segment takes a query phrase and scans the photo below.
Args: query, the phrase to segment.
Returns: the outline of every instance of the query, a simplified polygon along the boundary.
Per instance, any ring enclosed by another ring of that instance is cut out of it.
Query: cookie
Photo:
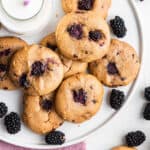
[[[89,119],[94,115],[95,115],[98,110],[99,110],[101,105],[104,92],[103,86],[101,84],[94,76],[88,74],[80,73],[81,74],[76,74],[70,77],[63,81],[57,92],[56,97],[55,105],[57,113],[65,120],[70,121],[76,123],[80,123],[85,121]]]
[[[106,18],[108,13],[108,9],[110,8],[111,4],[111,0],[62,0],[62,4],[63,8],[66,13],[75,12],[93,11],[98,12],[96,13],[102,14],[100,15],[104,18]]]
[[[70,59],[75,60],[86,62],[90,62],[98,59],[102,57],[107,53],[109,45],[110,45],[110,33],[109,28],[105,20],[101,18],[102,17],[98,14],[92,12],[89,12],[85,13],[70,13],[66,15],[62,18],[58,24],[56,31],[56,38],[57,44],[61,53],[66,57]]]
[[[97,77],[101,82],[108,86],[114,87],[117,86],[122,86],[127,85],[133,81],[134,81],[139,71],[140,65],[139,59],[136,52],[134,48],[127,43],[114,39],[111,42],[110,50],[109,50],[108,54],[103,57],[103,58],[91,63],[90,66],[91,73]]]
[[[112,149],[113,150],[137,150],[135,148],[131,147],[121,146],[119,146]]]
[[[65,78],[77,73],[86,72],[87,70],[87,63],[82,62],[78,61],[73,61],[67,58],[60,54],[59,49],[58,51],[55,35],[55,33],[52,33],[48,35],[44,38],[42,40],[40,43],[42,45],[46,47],[50,48],[59,54],[59,55],[64,67],[64,78]]]
[[[26,47],[27,43],[21,39],[17,37],[0,37],[0,89],[14,90],[17,89],[17,88],[10,79],[8,74],[9,70],[9,64],[11,57],[17,50],[22,49],[25,45]]]
[[[27,46],[21,50],[16,52],[14,56],[12,58],[10,66],[10,76],[16,85],[18,85],[23,88],[28,95],[44,95],[49,93],[53,91],[58,87],[62,80],[64,75],[63,68],[63,66],[59,57],[56,53],[49,49],[40,45],[39,45],[33,44],[35,45]]]
[[[41,96],[24,96],[24,104],[23,119],[24,123],[33,131],[40,134],[44,134],[56,129],[57,128],[63,123],[63,119],[60,118],[55,111],[54,104],[54,94],[52,93],[47,95]]]

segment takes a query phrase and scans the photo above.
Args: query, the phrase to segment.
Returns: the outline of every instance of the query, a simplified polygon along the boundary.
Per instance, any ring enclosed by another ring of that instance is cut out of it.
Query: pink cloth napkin
[[[23,148],[16,146],[12,145],[2,142],[0,142],[0,150],[36,150],[34,149]],[[56,149],[59,150],[86,150],[86,146],[84,142],[77,144],[64,148]],[[53,149],[48,149],[51,150]]]

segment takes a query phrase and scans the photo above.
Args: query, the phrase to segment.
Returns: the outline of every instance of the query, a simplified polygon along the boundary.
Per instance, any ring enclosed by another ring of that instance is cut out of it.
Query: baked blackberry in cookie
[[[101,82],[108,86],[114,87],[117,86],[122,86],[127,85],[136,79],[138,73],[140,68],[140,62],[136,52],[134,48],[127,43],[122,41],[116,40],[118,39],[113,39],[111,42],[110,48],[107,54],[102,58],[93,62],[90,65],[89,64],[91,73],[97,77]]]
[[[42,45],[46,47],[50,48],[58,54],[62,62],[64,70],[64,78],[66,78],[77,73],[86,72],[87,70],[87,65],[88,67],[87,63],[79,61],[74,61],[67,58],[62,55],[57,47],[56,39],[55,34],[56,33],[52,33],[43,38],[41,42],[39,43]]]
[[[80,13],[76,12],[77,13],[70,13],[64,16],[60,21],[57,26],[56,33],[56,37],[57,45],[61,53],[66,57],[73,60],[85,62],[91,62],[98,59],[102,58],[108,51],[110,43],[110,33],[109,28],[106,22],[100,15],[93,12]]]
[[[21,49],[28,44],[23,40],[17,37],[12,37],[8,36],[10,37],[0,37],[0,89],[9,90],[14,90],[18,88],[18,87],[14,85],[12,81],[10,80],[9,75],[9,70],[10,60],[13,54],[17,51]]]
[[[63,121],[57,114],[54,107],[54,101],[55,93],[51,93],[43,96],[31,96],[25,95],[24,98],[24,102],[23,119],[24,123],[33,131],[37,133],[42,134],[48,133],[53,130],[54,130],[60,126],[62,125]]]
[[[34,45],[27,46],[21,50],[16,52],[14,56],[12,57],[10,65],[10,76],[12,80],[13,80],[15,84],[23,88],[28,95],[44,95],[49,93],[53,91],[58,87],[62,80],[64,76],[63,66],[59,57],[56,53],[49,49],[40,45],[38,45],[34,44]]]
[[[55,105],[57,113],[65,120],[70,121],[76,123],[80,123],[85,121],[89,119],[94,115],[95,115],[100,108],[101,105],[104,92],[103,86],[102,85],[94,76],[87,74],[80,73],[72,76],[63,81],[57,92],[56,97]]]
[[[75,12],[82,12],[93,11],[100,14],[103,18],[106,18],[108,13],[108,11],[111,5],[111,0],[62,0],[62,4],[63,8],[66,13]]]

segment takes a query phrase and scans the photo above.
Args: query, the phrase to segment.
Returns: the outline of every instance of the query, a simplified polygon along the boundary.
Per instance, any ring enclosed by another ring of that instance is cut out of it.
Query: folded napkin
[[[34,149],[22,148],[20,147],[8,144],[1,141],[0,144],[0,150],[36,150]],[[84,142],[77,144],[64,148],[56,149],[59,150],[86,150],[86,146]],[[51,150],[55,150],[53,149],[48,149]]]

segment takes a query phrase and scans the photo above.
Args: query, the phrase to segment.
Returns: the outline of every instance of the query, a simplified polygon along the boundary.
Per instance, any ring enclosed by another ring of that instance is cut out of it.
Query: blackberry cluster
[[[143,113],[143,117],[147,120],[150,120],[150,103],[149,103],[147,104],[146,105]]]
[[[124,92],[114,89],[113,89],[110,96],[110,103],[111,107],[115,109],[116,110],[120,109],[123,104],[125,100],[125,97]]]
[[[150,87],[146,87],[148,88],[145,88],[144,97],[145,95],[146,100],[150,101]]]
[[[53,131],[49,133],[48,133],[45,138],[46,143],[52,145],[60,145],[64,143],[65,141],[65,134],[63,132],[59,131]]]
[[[117,16],[113,19],[111,20],[110,21],[110,25],[114,34],[119,38],[123,38],[126,34],[127,30],[123,19],[121,17]]]
[[[7,108],[6,104],[1,102],[0,105],[0,118],[4,117],[4,114],[5,116],[8,110],[8,106]]]
[[[130,132],[126,135],[125,139],[126,137],[126,142],[129,147],[132,147],[141,145],[146,139],[146,138],[145,134],[141,131],[137,131],[135,132]]]
[[[8,132],[8,133],[13,134],[14,134],[18,133],[21,129],[21,122],[20,118],[18,114],[14,112],[11,112],[11,113],[7,115],[4,119],[4,123]]]

